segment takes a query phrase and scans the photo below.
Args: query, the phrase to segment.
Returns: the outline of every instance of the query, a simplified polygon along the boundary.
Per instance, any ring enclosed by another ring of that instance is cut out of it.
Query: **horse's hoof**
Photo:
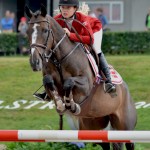
[[[65,109],[65,105],[60,99],[59,102],[58,100],[56,104],[57,106],[57,110],[60,110],[61,112],[65,110],[66,108]]]
[[[75,103],[75,110],[71,110],[71,111],[73,114],[74,115],[79,115],[81,112],[81,108],[79,104]]]

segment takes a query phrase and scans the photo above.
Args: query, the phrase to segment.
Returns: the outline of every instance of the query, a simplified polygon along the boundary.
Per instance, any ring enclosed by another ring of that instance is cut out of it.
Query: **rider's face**
[[[60,6],[61,13],[64,18],[70,18],[75,12],[77,8],[73,6]]]

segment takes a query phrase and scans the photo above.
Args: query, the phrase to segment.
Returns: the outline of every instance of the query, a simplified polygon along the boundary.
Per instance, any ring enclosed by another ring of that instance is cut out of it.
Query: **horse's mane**
[[[57,33],[58,37],[61,37],[62,39],[62,37],[65,33],[62,27],[54,18],[47,14],[46,17],[46,19],[50,22],[52,30],[56,33]],[[68,36],[67,35],[65,39],[69,42],[69,43],[74,45],[75,43],[70,40]]]
[[[59,30],[59,34],[64,34],[65,33],[62,27],[61,26],[54,18],[47,14],[46,17],[48,19],[52,25],[53,30],[57,30],[57,33]]]

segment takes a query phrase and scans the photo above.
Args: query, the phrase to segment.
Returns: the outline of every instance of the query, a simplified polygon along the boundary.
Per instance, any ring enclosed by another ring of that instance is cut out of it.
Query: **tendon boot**
[[[100,65],[99,72],[101,70],[104,74],[107,79],[105,82],[105,88],[104,86],[105,92],[112,94],[110,93],[115,93],[116,92],[116,88],[114,84],[112,83],[111,79],[110,72],[107,61],[106,60],[103,53],[99,53],[98,55],[99,57],[99,62],[100,60],[99,65],[100,63],[99,67]]]
[[[43,93],[34,93],[33,96],[38,99],[41,100],[46,101],[50,101],[50,99],[48,95],[47,95],[45,91],[41,92]]]

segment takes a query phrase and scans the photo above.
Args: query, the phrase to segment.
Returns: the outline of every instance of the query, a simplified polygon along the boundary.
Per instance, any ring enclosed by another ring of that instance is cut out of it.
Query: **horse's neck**
[[[55,19],[51,18],[53,21],[52,29],[55,34],[55,40],[57,43],[61,40],[65,33],[63,29]],[[66,46],[65,42],[66,44],[66,42],[70,45],[74,46],[75,44],[69,40],[71,39],[68,38],[68,36],[66,36],[61,44],[61,45],[65,45]]]
[[[56,53],[60,55],[58,57],[62,58],[63,57],[69,53],[74,48],[76,44],[75,43],[70,41],[69,37],[66,35],[65,38],[64,36],[65,34],[64,30],[63,29],[59,24],[54,18],[49,17],[50,20],[49,20],[52,24],[52,26],[51,26],[54,36],[54,42],[55,40],[54,45],[54,47],[60,42],[58,49],[60,50],[56,51],[58,52]],[[64,37],[64,39],[62,41],[63,36]]]

